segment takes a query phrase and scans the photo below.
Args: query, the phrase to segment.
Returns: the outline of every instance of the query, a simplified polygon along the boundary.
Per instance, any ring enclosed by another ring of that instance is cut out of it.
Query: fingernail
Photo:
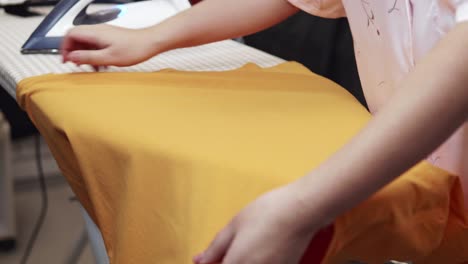
[[[194,262],[197,264],[201,264],[203,257],[203,253],[200,253],[202,254],[198,254],[195,258],[194,256]]]

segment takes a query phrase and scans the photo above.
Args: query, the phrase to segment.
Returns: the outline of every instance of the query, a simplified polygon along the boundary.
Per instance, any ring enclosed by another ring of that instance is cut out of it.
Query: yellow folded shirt
[[[25,80],[18,86],[18,100],[44,136],[69,184],[102,232],[111,263],[156,263],[167,264],[190,263],[191,256],[203,249],[218,231],[243,207],[262,193],[297,179],[313,169],[342,146],[368,122],[370,115],[352,96],[339,86],[310,72],[298,63],[287,63],[273,68],[263,69],[250,65],[238,70],[223,72],[190,72],[166,71],[151,73],[94,73],[39,76]],[[324,263],[339,263],[354,259],[375,263],[393,258],[413,260],[417,263],[451,263],[446,257],[456,261],[468,260],[466,219],[459,201],[461,191],[456,177],[422,162],[415,168],[358,207],[335,221],[335,232]]]

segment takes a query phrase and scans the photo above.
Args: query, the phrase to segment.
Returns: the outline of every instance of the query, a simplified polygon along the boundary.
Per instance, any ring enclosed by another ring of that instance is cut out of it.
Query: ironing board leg
[[[109,260],[103,239],[101,233],[96,225],[84,209],[82,207],[82,213],[85,221],[87,234],[96,262],[96,264],[109,264]]]

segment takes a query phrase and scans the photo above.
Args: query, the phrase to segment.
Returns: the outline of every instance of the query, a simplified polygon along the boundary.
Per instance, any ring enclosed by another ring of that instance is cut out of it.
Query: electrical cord
[[[45,175],[42,162],[41,153],[40,136],[36,134],[35,139],[36,164],[38,171],[38,176],[41,193],[41,208],[40,213],[35,226],[32,233],[27,245],[26,249],[22,258],[20,264],[26,264],[30,256],[35,244],[46,217],[48,209],[49,202],[48,200],[47,187],[45,179]]]

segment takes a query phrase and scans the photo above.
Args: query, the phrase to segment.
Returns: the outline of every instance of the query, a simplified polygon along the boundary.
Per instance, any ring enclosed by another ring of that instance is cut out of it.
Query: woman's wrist
[[[174,41],[170,34],[167,34],[160,30],[158,26],[147,28],[139,30],[140,40],[147,42],[147,45],[143,45],[149,47],[152,57],[159,54],[176,48]]]
[[[287,191],[291,200],[290,205],[291,203],[290,213],[296,215],[297,225],[302,232],[313,233],[330,224],[333,218],[327,215],[324,205],[319,200],[314,197],[319,194],[314,188],[308,185],[308,181],[306,181],[305,177],[286,186]]]

